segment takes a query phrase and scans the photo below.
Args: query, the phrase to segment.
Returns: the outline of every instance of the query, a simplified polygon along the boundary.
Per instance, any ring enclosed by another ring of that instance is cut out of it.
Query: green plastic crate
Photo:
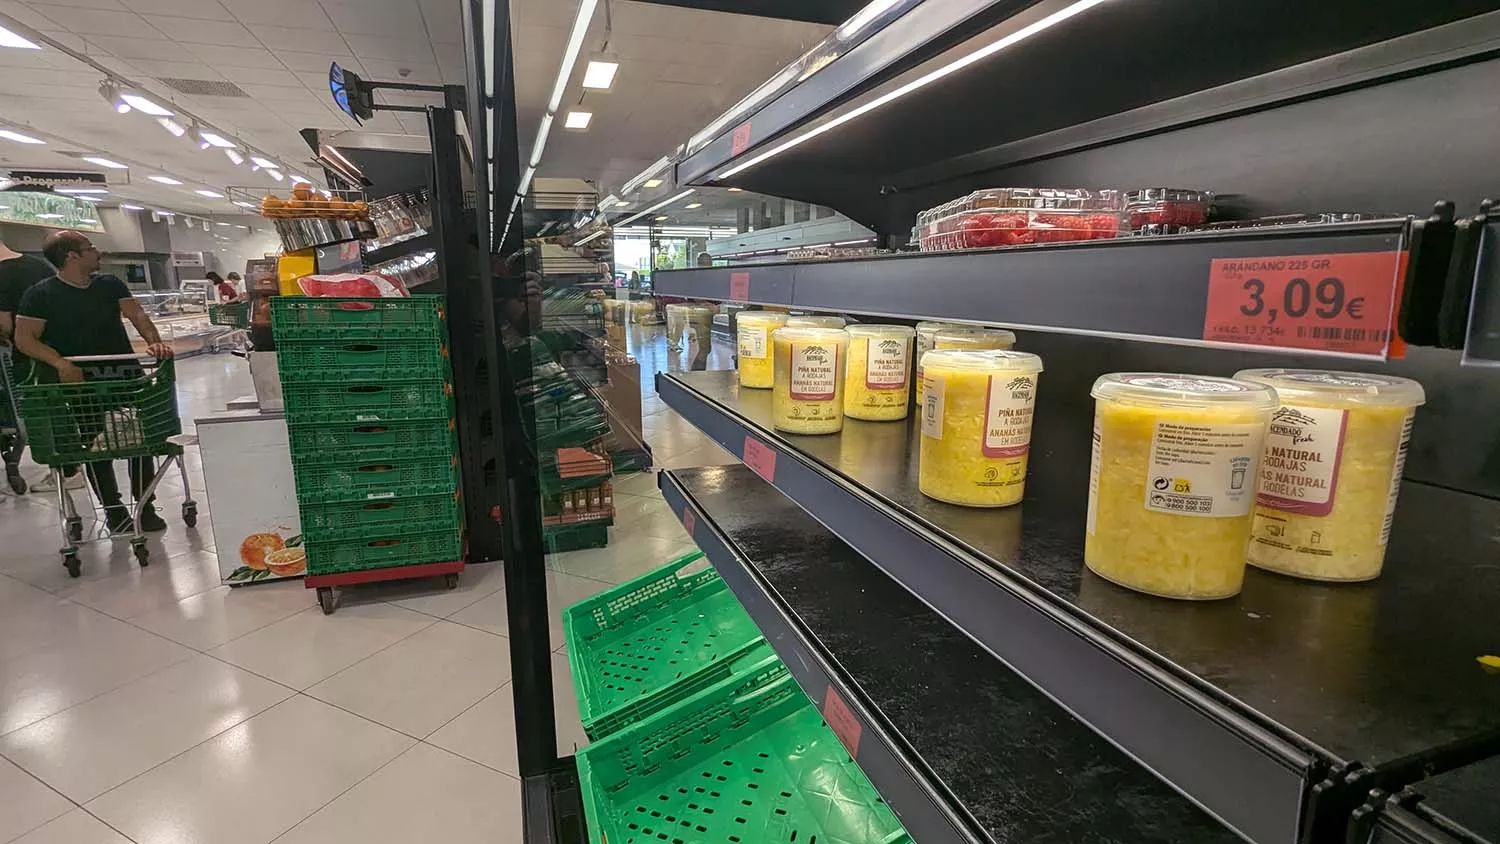
[[[447,419],[452,417],[451,385],[441,380],[416,381],[324,384],[320,383],[283,383],[283,394],[286,418],[289,424],[404,421],[424,419]]]
[[[755,665],[773,654],[759,630],[700,551],[686,556],[564,610],[563,625],[582,724],[589,738],[598,740]]]
[[[544,527],[544,542],[546,546],[546,553],[561,553],[571,551],[606,547],[609,539],[608,528],[612,522],[603,522],[595,521]]]
[[[293,471],[299,504],[305,505],[360,501],[377,501],[419,496],[451,494],[459,490],[455,458],[441,458],[391,459],[306,466],[293,461]]]
[[[447,349],[441,343],[429,340],[375,340],[299,341],[282,343],[277,346],[278,366],[283,384],[413,381],[418,380],[449,380],[450,368]]]
[[[462,528],[462,516],[458,497],[455,493],[369,501],[358,501],[307,505],[300,508],[300,523],[304,536],[315,541],[339,541],[356,540],[373,535],[408,529],[457,532]]]
[[[463,552],[461,535],[456,531],[405,533],[335,542],[306,541],[308,566],[308,575],[318,575],[461,560]]]
[[[450,457],[457,451],[456,438],[453,420],[440,418],[408,421],[295,424],[288,426],[293,463],[310,466],[336,462],[342,463],[361,460],[432,458]]]
[[[441,296],[425,295],[406,298],[335,298],[292,296],[278,296],[271,299],[273,336],[277,344],[304,341],[343,341],[373,339],[442,340],[447,337]]]
[[[910,837],[780,662],[773,658],[745,676],[731,678],[577,752],[576,758],[590,841],[594,844],[655,844],[714,842],[837,844],[911,844]]]
[[[25,427],[34,462],[52,466],[107,460],[181,453],[181,447],[168,443],[166,438],[182,433],[176,402],[174,362],[169,359],[158,362],[156,368],[137,377],[94,380],[77,383],[25,383],[16,385],[16,405]]]
[[[250,327],[249,302],[231,302],[229,303],[212,303],[208,305],[207,311],[210,324],[240,329],[246,329]]]

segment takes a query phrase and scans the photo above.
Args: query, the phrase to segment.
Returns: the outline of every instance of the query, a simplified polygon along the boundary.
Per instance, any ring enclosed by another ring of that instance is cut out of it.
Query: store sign
[[[23,191],[0,191],[0,222],[102,233],[104,229],[98,217],[97,210],[92,204],[64,195]]]
[[[1404,356],[1405,348],[1395,329],[1407,253],[1400,251],[1215,259],[1211,262],[1203,334],[1203,340],[1280,348],[1314,350],[1383,358]]]

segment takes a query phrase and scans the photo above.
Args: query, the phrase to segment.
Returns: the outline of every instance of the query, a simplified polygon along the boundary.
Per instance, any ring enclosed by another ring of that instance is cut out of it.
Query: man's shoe
[[[166,530],[167,524],[154,509],[147,509],[141,513],[141,524],[143,532],[160,532]]]
[[[105,521],[111,534],[124,534],[133,533],[133,518],[128,508],[121,505],[106,506],[105,513]]]

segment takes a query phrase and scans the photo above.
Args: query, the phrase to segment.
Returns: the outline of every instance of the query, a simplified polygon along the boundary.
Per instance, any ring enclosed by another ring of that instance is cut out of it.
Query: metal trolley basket
[[[34,460],[52,469],[57,488],[64,545],[60,551],[69,574],[76,578],[81,572],[77,545],[82,539],[82,521],[66,491],[62,475],[66,466],[132,458],[165,457],[132,507],[133,528],[130,543],[140,566],[148,565],[149,556],[140,516],[171,463],[176,463],[184,487],[183,520],[189,527],[196,524],[196,509],[182,456],[184,447],[196,438],[182,435],[175,394],[175,366],[170,359],[144,363],[134,355],[73,357],[68,360],[83,365],[115,364],[115,368],[142,374],[115,378],[98,378],[80,383],[18,383],[16,404],[24,421]]]
[[[21,456],[26,444],[25,432],[16,406],[14,389],[11,380],[11,349],[0,345],[0,455],[3,459],[6,478],[11,489],[18,495],[26,494],[28,487],[19,467]]]

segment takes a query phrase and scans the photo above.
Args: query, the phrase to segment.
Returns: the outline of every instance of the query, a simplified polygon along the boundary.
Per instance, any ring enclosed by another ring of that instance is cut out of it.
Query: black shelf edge
[[[366,267],[372,267],[414,252],[430,250],[434,250],[438,247],[436,236],[432,231],[428,230],[422,234],[385,245],[377,249],[366,251],[363,256],[363,260]]]
[[[968,322],[1017,328],[1243,349],[1272,348],[1203,340],[1211,262],[1222,259],[1407,251],[1412,248],[1414,223],[1405,217],[1364,222],[1260,228],[952,252],[907,253],[856,259],[657,271],[653,281],[661,294],[708,300],[769,305],[876,316]]]
[[[1004,666],[992,660],[974,643],[745,466],[662,471],[657,478],[663,496],[866,774],[918,843],[997,842],[1046,838],[1116,842],[1234,841],[1235,835],[1141,769]]]
[[[521,781],[522,811],[522,841],[526,844],[586,844],[589,840],[575,758],[571,756],[560,759],[557,770],[523,777]]]
[[[1088,460],[1087,433],[1077,436],[1065,425],[1037,425],[1026,501],[1019,507],[984,512],[938,504],[918,494],[910,424],[846,422],[844,434],[804,438],[771,431],[769,391],[738,390],[733,371],[657,375],[657,390],[667,404],[743,461],[764,466],[773,485],[1001,661],[1150,770],[1253,842],[1292,841],[1327,820],[1309,817],[1311,789],[1345,763],[1373,764],[1500,726],[1500,684],[1489,683],[1473,662],[1488,640],[1478,595],[1500,586],[1500,574],[1473,564],[1491,552],[1500,509],[1493,500],[1408,483],[1396,518],[1386,575],[1370,584],[1322,585],[1250,571],[1241,597],[1221,602],[1168,602],[1117,588],[1083,571],[1082,546]],[[1057,419],[1068,397],[1042,397],[1038,417]]]

